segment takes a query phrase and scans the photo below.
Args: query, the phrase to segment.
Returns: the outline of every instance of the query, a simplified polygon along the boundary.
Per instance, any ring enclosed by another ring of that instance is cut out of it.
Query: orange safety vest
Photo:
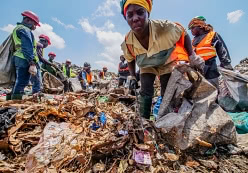
[[[204,39],[195,47],[194,45],[193,47],[197,55],[199,55],[206,61],[216,56],[217,56],[216,48],[213,46],[212,45],[212,41],[216,33],[217,32],[211,31],[204,37]],[[194,40],[193,41],[194,43]]]
[[[171,59],[173,60],[180,61],[185,61],[189,62],[189,57],[187,51],[186,52],[184,45],[185,33],[183,30],[183,32],[179,40],[180,41],[177,41],[175,48],[172,53],[171,55]],[[133,50],[133,48],[131,44],[126,44],[127,47],[130,54],[136,59],[136,56]],[[178,23],[174,23],[181,27],[183,28],[184,27],[180,24]],[[128,36],[129,35],[126,35],[126,39],[124,40],[127,40]]]
[[[99,75],[99,76],[102,80],[103,78],[104,80],[105,74],[102,70]]]
[[[90,74],[86,73],[87,81],[88,83],[92,83],[92,72],[88,73]]]
[[[119,72],[128,71],[129,71],[129,68],[127,66],[125,69],[121,69],[120,66],[120,62],[119,64]]]

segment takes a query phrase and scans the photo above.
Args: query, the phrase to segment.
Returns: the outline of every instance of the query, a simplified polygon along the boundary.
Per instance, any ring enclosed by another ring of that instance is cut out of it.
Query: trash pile
[[[124,88],[110,88],[107,92],[95,91],[79,93],[69,93],[57,95],[45,94],[41,97],[30,96],[21,101],[8,101],[0,102],[1,127],[0,132],[0,172],[39,172],[60,173],[85,172],[89,173],[106,172],[113,173],[118,172],[122,173],[127,172],[151,172],[155,173],[166,172],[246,172],[248,168],[247,148],[243,147],[248,144],[243,136],[236,135],[234,124],[224,111],[213,102],[217,95],[217,91],[198,74],[190,69],[182,67],[174,71],[168,85],[173,85],[173,91],[167,88],[163,102],[174,100],[173,104],[162,105],[155,123],[151,120],[145,120],[139,117],[134,96],[126,95]],[[188,77],[181,75],[187,71]],[[180,142],[188,145],[180,145]],[[212,116],[217,114],[219,117]],[[238,142],[236,146],[236,137]]]
[[[241,60],[239,64],[234,67],[234,69],[238,71],[242,74],[246,74],[244,73],[248,72],[248,57],[246,58],[245,58],[242,60]]]

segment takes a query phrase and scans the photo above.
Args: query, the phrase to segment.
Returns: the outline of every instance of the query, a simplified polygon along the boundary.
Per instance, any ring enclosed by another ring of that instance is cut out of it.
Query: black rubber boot
[[[12,100],[22,100],[23,94],[12,94],[11,99]]]
[[[10,93],[9,92],[6,96],[6,101],[11,100],[11,98],[12,94]]]
[[[140,116],[147,119],[150,119],[151,110],[152,102],[152,97],[148,96],[139,96],[139,106]]]

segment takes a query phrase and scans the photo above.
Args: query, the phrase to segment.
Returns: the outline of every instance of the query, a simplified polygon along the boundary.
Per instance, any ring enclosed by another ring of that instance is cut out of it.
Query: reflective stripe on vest
[[[129,68],[127,66],[125,69],[121,69],[120,66],[120,62],[119,65],[119,72],[129,71]]]
[[[16,31],[19,29],[23,29],[29,32],[32,32],[30,31],[32,30],[27,27],[21,24],[17,25],[15,29],[13,31],[12,36],[14,43],[15,47],[15,51],[13,55],[23,59],[27,59],[24,57],[24,53],[23,55],[21,45],[21,40],[17,35]],[[37,62],[38,62],[38,59],[36,51],[36,43],[34,39],[33,42],[34,47],[33,45],[34,61]]]
[[[34,55],[34,62],[38,62],[39,60],[38,54],[37,51],[37,44],[35,40],[34,43],[34,53],[33,51]],[[43,54],[43,48],[42,50],[42,54]],[[44,55],[42,55],[42,56],[43,56]]]
[[[213,31],[209,32],[199,44],[195,47],[193,45],[193,47],[195,50],[196,54],[201,56],[205,61],[210,59],[216,56],[217,56],[216,48],[213,46],[212,45],[212,41],[215,35],[215,33],[216,32]]]
[[[174,23],[177,25],[182,28],[183,31],[181,36],[179,40],[176,44],[175,48],[171,54],[171,59],[177,61],[187,61],[187,62],[189,61],[189,57],[187,51],[185,50],[184,43],[185,34],[184,29],[182,25],[178,23]],[[136,59],[136,56],[134,52],[133,47],[131,44],[126,44],[127,48],[129,52],[132,56],[133,57]],[[125,38],[125,41],[127,41],[128,35],[130,33],[128,33]]]

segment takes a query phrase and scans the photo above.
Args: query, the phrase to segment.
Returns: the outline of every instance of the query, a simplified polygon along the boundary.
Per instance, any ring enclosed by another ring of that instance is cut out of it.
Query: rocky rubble
[[[240,61],[240,63],[233,68],[238,71],[242,74],[246,74],[244,73],[248,72],[248,57]]]

